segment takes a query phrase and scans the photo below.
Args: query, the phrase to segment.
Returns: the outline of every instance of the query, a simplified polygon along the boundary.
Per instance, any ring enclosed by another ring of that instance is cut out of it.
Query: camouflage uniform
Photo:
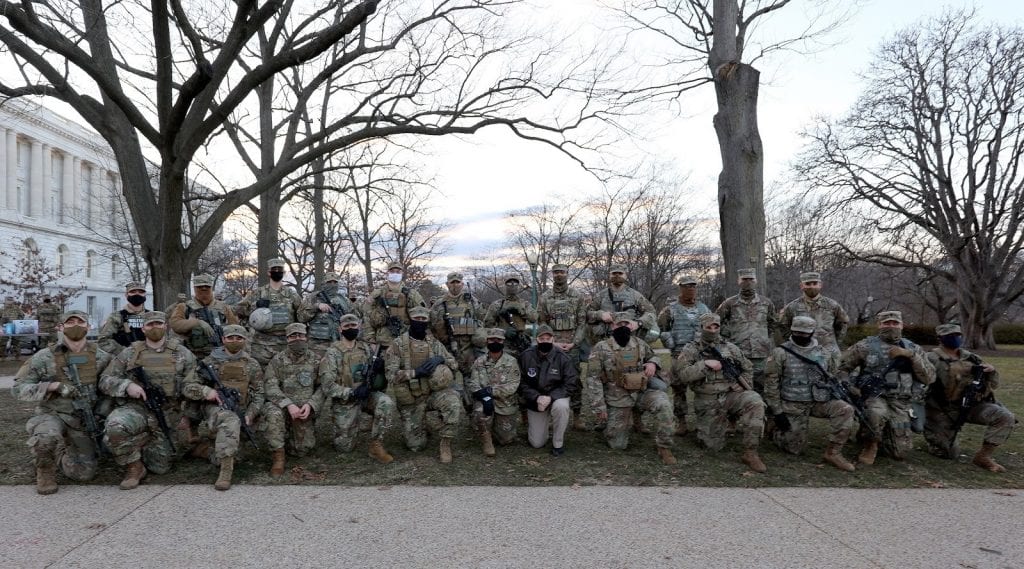
[[[330,406],[334,424],[334,448],[341,452],[351,452],[354,448],[359,426],[359,421],[364,404],[350,396],[353,389],[362,383],[366,368],[372,364],[375,354],[370,345],[360,340],[355,340],[353,347],[346,347],[343,341],[335,342],[328,347],[320,364],[319,378],[324,394],[325,406]],[[370,395],[365,404],[366,410],[372,414],[373,420],[370,441],[382,441],[387,433],[391,429],[395,408],[394,400],[385,393],[378,390],[371,390]]]
[[[653,336],[658,337],[661,331],[657,329],[657,319],[655,307],[638,291],[623,284],[621,289],[617,291],[610,286],[592,298],[587,311],[588,321],[591,325],[591,339],[595,342],[609,337],[611,330],[611,326],[601,320],[601,312],[628,312],[633,315],[633,319],[640,324],[635,333],[639,337],[653,341],[649,336],[651,332],[658,332]]]
[[[663,345],[670,350],[673,359],[679,354],[684,346],[691,341],[700,332],[699,317],[704,314],[710,313],[710,309],[702,302],[696,301],[691,305],[685,305],[678,301],[673,301],[662,309],[658,317],[658,324],[661,331],[661,337]],[[687,396],[687,387],[683,385],[674,385],[673,390],[673,412],[676,419],[678,429],[685,433],[690,423]]]
[[[579,377],[586,375],[582,368],[583,346],[587,339],[587,299],[576,290],[566,285],[554,285],[542,294],[538,302],[537,316],[539,324],[548,324],[554,332],[554,343],[574,344],[572,348],[566,352],[577,371]],[[571,407],[578,418],[582,407],[581,389],[572,392]]]
[[[722,325],[721,334],[724,339],[738,346],[745,356],[752,364],[754,389],[759,393],[764,393],[764,371],[765,361],[772,352],[774,345],[772,336],[778,325],[777,313],[774,303],[766,297],[755,293],[752,298],[746,299],[740,294],[727,298],[715,311],[721,318]]]
[[[590,392],[588,398],[595,414],[607,414],[607,425],[604,431],[606,440],[611,448],[620,450],[627,449],[634,408],[654,416],[655,443],[658,448],[670,449],[673,445],[674,424],[671,402],[666,392],[650,387],[644,372],[645,364],[652,363],[660,367],[659,358],[647,343],[636,337],[631,337],[625,346],[621,346],[611,337],[596,344],[590,354],[588,364],[588,376],[585,387]]]
[[[37,308],[36,312],[38,320],[39,330],[39,346],[43,347],[56,341],[57,335],[57,325],[60,324],[60,308],[51,301],[44,300]],[[43,299],[50,299],[48,296]]]
[[[141,291],[142,303],[137,306],[127,302],[121,310],[109,314],[98,332],[98,343],[100,348],[114,356],[118,354],[134,342],[146,340],[142,331],[143,323],[143,316],[146,312],[145,303],[145,288],[140,282],[130,282],[125,285],[126,297],[133,291]]]
[[[170,470],[176,455],[158,424],[156,416],[148,410],[141,399],[129,398],[127,394],[128,385],[135,382],[132,370],[140,366],[144,368],[151,382],[162,387],[168,398],[163,410],[172,434],[182,415],[181,408],[186,399],[186,386],[199,383],[195,373],[195,356],[175,338],[166,338],[163,346],[159,351],[149,347],[145,341],[134,342],[113,359],[100,380],[100,391],[116,398],[117,406],[106,420],[104,441],[117,464],[124,466],[141,460],[149,472],[164,474]],[[188,441],[177,441],[176,449],[180,452]]]
[[[926,357],[935,370],[936,381],[929,389],[925,404],[926,416],[924,435],[931,453],[942,458],[955,459],[960,455],[957,432],[954,428],[959,412],[959,406],[964,390],[973,380],[972,367],[983,363],[977,355],[961,348],[955,357],[938,347],[927,353]],[[968,412],[965,423],[987,426],[983,438],[983,444],[997,446],[1005,443],[1012,431],[1016,420],[1014,414],[994,399],[994,390],[1000,386],[999,371],[983,372],[984,389],[980,395],[979,402]]]
[[[402,422],[405,444],[410,450],[419,451],[425,448],[427,440],[424,426],[437,432],[439,437],[450,440],[456,435],[462,403],[452,386],[454,376],[452,371],[458,367],[455,359],[441,343],[429,334],[422,340],[412,339],[407,331],[394,342],[386,354],[386,375],[393,390]],[[444,364],[438,366],[428,378],[414,378],[414,370],[425,361],[434,356],[444,358]]]
[[[818,327],[814,335],[817,340],[823,347],[836,351],[840,351],[840,343],[845,336],[849,323],[849,316],[838,302],[821,294],[812,300],[805,295],[788,303],[781,312],[779,326],[784,337],[788,337],[790,333],[790,327],[795,316],[808,316],[816,320]]]
[[[517,357],[519,353],[529,347],[531,343],[530,333],[527,329],[527,324],[536,324],[538,315],[536,310],[526,301],[519,298],[518,291],[510,294],[506,284],[506,294],[504,298],[492,302],[487,311],[484,320],[484,325],[489,328],[502,328],[505,333],[505,352],[513,357]],[[511,276],[508,280],[512,280]]]
[[[861,437],[867,437],[868,445],[880,443],[881,449],[893,458],[903,460],[912,448],[912,423],[911,399],[924,393],[925,388],[935,380],[935,370],[920,347],[906,339],[899,339],[898,346],[913,352],[908,369],[893,368],[884,375],[885,385],[880,395],[866,399],[864,412],[872,433],[862,427]],[[878,336],[870,336],[853,345],[843,353],[839,369],[845,380],[851,372],[859,368],[859,377],[853,384],[860,387],[866,378],[882,374],[893,360],[889,355],[889,350],[897,345],[886,342]],[[878,318],[884,318],[893,312],[881,312]]]
[[[363,309],[364,314],[363,339],[372,344],[379,344],[386,347],[390,345],[395,337],[389,325],[389,318],[398,319],[392,321],[397,324],[398,336],[408,330],[410,320],[409,310],[414,307],[427,307],[419,292],[402,285],[394,287],[389,283],[375,289],[366,299]]]
[[[16,400],[37,403],[34,416],[25,425],[29,435],[28,444],[37,467],[52,467],[58,464],[61,471],[68,478],[79,481],[91,480],[96,474],[99,451],[81,416],[73,407],[73,392],[63,396],[60,391],[48,392],[49,383],[57,381],[71,388],[74,384],[65,371],[67,365],[75,364],[80,380],[86,393],[77,393],[93,401],[92,410],[101,430],[104,413],[109,411],[110,401],[97,392],[97,383],[112,357],[92,342],[88,342],[82,352],[71,352],[66,343],[62,342],[37,352],[19,370],[11,392]]]
[[[222,346],[214,349],[210,355],[203,360],[217,375],[224,387],[237,389],[241,396],[241,405],[250,424],[257,425],[257,419],[265,403],[263,371],[259,363],[244,350],[231,354]],[[241,420],[236,413],[223,408],[215,403],[207,402],[202,407],[202,414],[210,435],[214,440],[213,452],[207,456],[211,463],[217,465],[224,458],[237,456],[240,447]],[[214,388],[193,382],[184,387],[185,394],[189,399],[204,400]]]
[[[315,352],[307,347],[301,354],[295,355],[288,346],[274,356],[266,366],[264,392],[266,401],[262,410],[264,420],[260,427],[264,432],[271,452],[286,448],[288,454],[302,457],[316,446],[315,418],[320,412],[323,402],[323,389],[319,380],[319,358]],[[305,420],[292,419],[286,408],[293,404],[300,407],[308,403],[313,413]]]
[[[236,307],[238,314],[247,318],[255,309],[264,305],[271,310],[273,317],[273,324],[270,329],[261,331],[253,330],[252,338],[249,344],[249,353],[265,368],[276,354],[285,349],[287,342],[284,331],[288,324],[297,322],[296,314],[301,304],[301,297],[291,286],[283,285],[277,290],[268,284],[259,287],[244,298]]]
[[[337,285],[338,275],[329,272],[325,277],[325,282],[335,281],[334,286],[326,285],[320,290],[314,291],[303,298],[297,313],[298,322],[306,323],[309,331],[308,338],[312,349],[322,357],[330,345],[340,339],[338,328],[341,317],[345,314],[355,314],[354,309],[346,296],[339,291]],[[330,305],[333,312],[321,312],[317,306],[322,303]]]
[[[178,334],[181,340],[197,358],[205,358],[211,354],[213,349],[222,346],[223,337],[218,337],[218,332],[222,336],[222,326],[238,324],[238,319],[231,308],[223,302],[218,300],[213,300],[210,304],[204,305],[195,297],[183,303],[177,304],[173,312],[169,313],[168,327]],[[198,312],[206,309],[210,323],[200,316]],[[212,337],[207,328],[214,330]]]
[[[482,322],[485,316],[483,307],[468,291],[454,296],[448,293],[434,301],[430,311],[431,328],[435,337],[451,351],[452,339],[456,345],[454,355],[458,362],[458,373],[455,382],[456,391],[462,391],[464,403],[470,401],[463,387],[472,372],[474,362],[483,353]],[[451,321],[454,337],[450,339],[447,327],[447,319]],[[461,280],[462,274],[452,273],[447,276],[450,283],[455,277]]]
[[[490,416],[485,415],[482,401],[475,401],[473,411],[473,421],[478,433],[490,431],[499,444],[504,445],[510,444],[515,440],[521,417],[518,398],[518,389],[520,381],[520,371],[516,359],[507,353],[503,353],[496,361],[488,354],[481,356],[474,362],[470,379],[466,386],[467,392],[474,393],[489,386],[494,403],[494,413]]]
[[[165,308],[164,313],[168,315],[168,318],[176,310],[178,306],[185,303],[189,301],[189,295],[182,293],[178,293],[175,302],[169,305]]]
[[[4,304],[2,311],[0,311],[0,326],[18,320],[24,319],[24,313],[13,297],[7,297]],[[20,359],[21,349],[21,339],[17,337],[10,337],[10,353],[16,359]],[[8,356],[6,350],[2,355],[3,359]]]

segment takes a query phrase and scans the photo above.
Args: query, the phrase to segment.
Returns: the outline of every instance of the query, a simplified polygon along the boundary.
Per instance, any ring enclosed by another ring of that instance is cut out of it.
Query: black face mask
[[[627,326],[623,326],[613,329],[612,333],[612,337],[621,348],[627,345],[632,334],[631,329]]]
[[[350,341],[354,340],[358,337],[360,330],[357,328],[348,328],[350,329],[345,329],[341,331],[341,335],[346,339]]]
[[[146,299],[146,295],[128,295],[127,298],[128,303],[135,307],[141,306],[145,303]]]
[[[43,303],[51,303],[51,300],[49,299],[45,299],[44,298]]]
[[[419,321],[413,320],[410,324],[409,331],[410,337],[418,340],[422,340],[425,338],[428,326],[428,322],[423,321]]]
[[[538,351],[543,354],[547,354],[551,352],[553,348],[553,342],[538,342],[537,347]]]
[[[284,270],[271,270],[269,273],[270,279],[275,282],[280,282],[284,277]]]
[[[792,334],[791,339],[793,343],[799,346],[803,347],[810,346],[813,336],[808,334],[807,335],[801,334]]]
[[[487,342],[487,348],[490,353],[501,353],[503,350],[503,343],[499,342]]]

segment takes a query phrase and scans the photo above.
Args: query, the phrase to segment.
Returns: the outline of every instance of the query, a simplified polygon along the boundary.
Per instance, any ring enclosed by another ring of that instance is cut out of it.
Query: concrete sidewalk
[[[112,487],[66,485],[55,496],[37,496],[31,486],[1,486],[0,563],[3,567],[271,567],[643,567],[978,568],[1024,567],[1024,491],[948,490],[751,489],[585,487],[579,488],[398,487],[238,486],[223,494],[208,486],[143,486],[128,493]]]

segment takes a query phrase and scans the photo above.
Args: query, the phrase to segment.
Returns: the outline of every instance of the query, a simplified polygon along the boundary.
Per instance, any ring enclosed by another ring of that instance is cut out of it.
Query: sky
[[[975,7],[982,20],[1011,24],[1024,23],[1024,1],[901,0],[897,1],[872,0],[864,2],[843,27],[826,38],[830,44],[811,54],[786,54],[755,62],[763,77],[759,100],[759,127],[765,153],[765,188],[785,180],[789,165],[804,144],[799,133],[819,115],[840,116],[854,103],[861,90],[859,74],[869,67],[874,52],[884,39],[928,16],[940,15],[945,8]],[[436,185],[445,196],[438,212],[455,224],[450,237],[451,251],[431,265],[441,275],[448,268],[475,264],[473,258],[494,249],[504,239],[502,215],[510,210],[538,204],[553,194],[585,195],[601,191],[597,180],[572,160],[543,145],[520,140],[494,129],[466,139],[431,139],[427,161],[435,170]],[[721,166],[712,120],[715,110],[714,86],[706,85],[683,96],[680,113],[667,110],[653,118],[648,138],[637,142],[654,158],[672,163],[683,174],[688,175],[694,213],[717,219],[716,198],[717,177]],[[551,20],[575,28],[593,24],[600,16],[592,0],[533,0],[545,7]],[[764,25],[761,32],[769,33],[794,26],[812,1],[795,0]],[[487,199],[479,199],[485,189]]]

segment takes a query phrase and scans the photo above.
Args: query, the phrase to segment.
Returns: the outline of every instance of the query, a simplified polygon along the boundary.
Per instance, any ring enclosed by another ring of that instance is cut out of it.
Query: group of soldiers
[[[94,477],[99,457],[105,453],[126,470],[120,488],[134,489],[148,473],[163,474],[186,454],[220,466],[215,488],[228,490],[242,439],[270,451],[270,476],[284,474],[287,455],[301,457],[317,446],[315,418],[331,417],[334,449],[350,453],[355,447],[363,415],[372,417],[367,454],[384,465],[394,460],[383,443],[397,416],[406,448],[421,452],[435,435],[440,463],[449,463],[462,413],[468,413],[486,456],[515,441],[525,419],[529,445],[563,455],[567,428],[600,429],[610,448],[625,450],[634,431],[651,432],[661,462],[672,465],[674,439],[695,430],[698,444],[714,452],[723,449],[730,429],[741,439],[741,461],[756,473],[768,470],[757,450],[766,435],[785,452],[800,454],[807,444],[809,416],[828,420],[830,431],[823,460],[844,472],[857,468],[841,451],[854,436],[860,440],[859,464],[873,465],[879,452],[900,461],[908,455],[914,431],[924,433],[930,452],[948,458],[958,457],[957,434],[965,422],[986,425],[984,441],[972,462],[995,473],[1004,470],[991,456],[1016,424],[1013,414],[993,398],[999,372],[962,347],[962,331],[953,323],[937,327],[939,346],[928,353],[903,337],[900,312],[878,313],[878,333],[839,352],[849,319],[839,304],[821,294],[822,276],[814,271],[801,274],[802,296],[779,310],[758,292],[754,269],[739,271],[739,292],[713,311],[697,299],[697,280],[680,277],[678,297],[656,314],[654,306],[628,283],[625,267],[611,266],[607,288],[591,299],[568,285],[569,267],[554,265],[551,286],[534,306],[525,300],[519,276],[504,278],[502,297],[485,308],[466,288],[461,273],[447,274],[447,293],[427,304],[418,292],[404,284],[404,266],[391,264],[385,282],[356,304],[338,289],[338,274],[326,274],[324,287],[302,297],[284,282],[284,260],[269,261],[269,280],[232,307],[214,297],[212,276],[195,276],[193,294],[160,311],[146,309],[145,289],[139,282],[126,285],[124,309],[111,314],[91,343],[87,314],[73,310],[60,315],[57,339],[21,366],[12,392],[20,400],[38,402],[36,413],[26,425],[40,495],[57,492],[57,471],[76,481]],[[650,344],[658,339],[671,353],[671,362],[662,361]]]

